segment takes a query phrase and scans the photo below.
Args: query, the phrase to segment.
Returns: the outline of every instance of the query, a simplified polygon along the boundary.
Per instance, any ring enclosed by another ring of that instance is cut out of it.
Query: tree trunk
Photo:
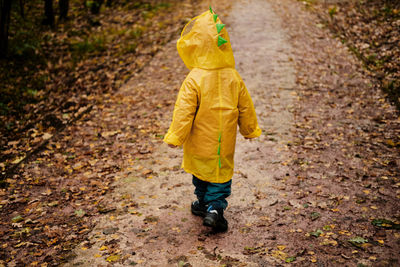
[[[60,20],[65,20],[67,18],[69,7],[69,0],[59,0],[59,6],[60,16]]]
[[[104,0],[94,0],[92,3],[91,7],[90,9],[92,14],[99,14],[102,3],[103,5]]]
[[[25,18],[24,7],[24,5],[25,1],[23,0],[19,0],[20,8],[20,14],[22,18]]]
[[[54,17],[53,4],[53,0],[45,0],[45,18],[42,23],[45,25],[55,26],[54,25]]]
[[[11,4],[12,0],[0,0],[0,57],[2,58],[6,56],[7,55],[8,45],[8,31],[9,27],[10,19]]]

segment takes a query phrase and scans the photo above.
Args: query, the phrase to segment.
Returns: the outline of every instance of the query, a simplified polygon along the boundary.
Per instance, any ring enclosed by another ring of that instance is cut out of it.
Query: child
[[[193,175],[193,182],[198,200],[192,203],[191,210],[193,214],[204,217],[203,224],[211,227],[215,231],[221,232],[228,230],[228,224],[222,213],[228,205],[226,198],[231,194],[231,179],[233,175],[235,146],[236,140],[237,124],[241,134],[247,139],[254,138],[260,136],[261,130],[258,126],[256,115],[252,101],[243,81],[235,68],[235,63],[228,34],[224,26],[210,6],[210,10],[193,19],[186,25],[177,44],[177,49],[184,63],[191,71],[181,86],[174,109],[172,122],[164,140],[172,148],[183,144],[184,154],[182,166],[185,171]],[[194,21],[193,27],[188,33],[184,34],[186,27]]]

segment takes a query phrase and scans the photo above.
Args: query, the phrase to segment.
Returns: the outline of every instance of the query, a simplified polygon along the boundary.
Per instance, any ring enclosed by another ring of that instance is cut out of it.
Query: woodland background
[[[159,0],[132,1],[128,0],[55,0],[0,0],[0,161],[1,213],[11,214],[13,209],[20,208],[29,203],[27,188],[47,186],[51,182],[40,180],[24,181],[20,179],[19,167],[43,150],[48,149],[49,142],[57,137],[67,126],[75,123],[95,106],[103,103],[135,74],[141,72],[146,65],[163,46],[175,38],[187,21],[194,15],[194,8],[199,1]],[[392,104],[400,108],[400,2],[395,0],[331,1],[306,0],[301,2],[309,11],[319,15],[318,27],[328,27],[334,37],[344,42],[363,64],[365,70],[374,82],[372,86],[382,89]],[[55,264],[68,260],[68,252],[83,239],[92,226],[80,220],[85,214],[82,209],[74,210],[75,218],[52,218],[50,213],[42,220],[34,221],[35,229],[50,229],[48,225],[64,225],[63,231],[52,231],[39,242],[29,227],[18,227],[25,219],[19,215],[14,216],[11,221],[1,221],[0,234],[1,238],[0,265],[19,254],[22,262]],[[86,188],[84,194],[94,199],[110,191],[111,180],[104,179],[102,187]],[[43,194],[47,206],[54,207],[61,205],[56,194]],[[83,196],[77,185],[68,201],[72,202]],[[94,208],[93,215],[111,211],[100,205]],[[400,143],[391,139],[385,143],[391,149],[400,147]],[[64,151],[65,161],[74,160],[75,153]],[[117,132],[98,133],[99,137],[114,136]],[[137,154],[144,154],[152,152],[139,146]],[[399,225],[388,221],[382,223],[394,229]],[[139,137],[132,141],[140,146],[141,141]],[[60,194],[69,196],[70,192],[60,192]],[[83,167],[79,165],[74,165],[75,170]],[[33,243],[36,252],[30,251]],[[376,123],[384,123],[378,117]]]

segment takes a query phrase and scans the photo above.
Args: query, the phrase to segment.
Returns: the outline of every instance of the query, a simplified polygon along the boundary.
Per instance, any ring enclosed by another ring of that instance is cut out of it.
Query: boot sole
[[[218,232],[226,232],[228,230],[228,226],[227,223],[223,225],[220,224],[215,221],[208,218],[205,218],[203,221],[203,225],[205,226],[212,227],[213,231]]]
[[[206,216],[206,212],[194,210],[192,209],[191,211],[193,215],[199,216],[204,218]]]
[[[216,223],[215,221],[208,218],[205,218],[203,221],[203,225],[206,226],[214,228],[216,228]]]

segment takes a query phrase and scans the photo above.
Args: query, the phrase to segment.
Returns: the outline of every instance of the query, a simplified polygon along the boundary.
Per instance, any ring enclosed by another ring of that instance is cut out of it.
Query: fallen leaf
[[[85,216],[86,212],[84,210],[80,209],[78,211],[77,209],[74,213],[77,217],[81,217]]]
[[[23,221],[24,220],[22,216],[20,215],[18,215],[14,217],[13,216],[12,221],[13,223],[17,223]]]
[[[119,260],[121,256],[119,255],[112,255],[108,257],[107,256],[106,261],[111,263],[114,262],[118,261]]]
[[[49,133],[45,133],[42,135],[42,139],[45,140],[47,140],[51,138],[53,135]]]

